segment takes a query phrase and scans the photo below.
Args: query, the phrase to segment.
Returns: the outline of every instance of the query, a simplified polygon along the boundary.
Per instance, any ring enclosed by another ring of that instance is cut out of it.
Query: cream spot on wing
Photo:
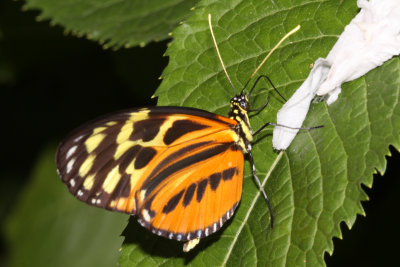
[[[74,140],[74,142],[77,142],[81,140],[84,136],[85,135],[83,135],[76,137]]]
[[[202,231],[200,230],[199,229],[196,233],[197,237],[199,237],[199,239],[202,235]]]
[[[76,150],[78,146],[76,145],[72,147],[68,150],[68,151],[66,155],[66,159],[67,159],[74,153],[75,153]]]
[[[144,201],[145,197],[146,191],[144,188],[142,191],[141,189],[140,196],[140,200],[143,201]]]
[[[74,164],[76,160],[77,159],[73,158],[67,163],[66,170],[67,175],[69,172],[70,174],[70,170],[71,171]]]
[[[146,224],[143,220],[139,219],[138,218],[138,222],[144,227]]]
[[[77,195],[77,196],[81,197],[79,196],[83,196],[83,191],[82,190],[78,190]]]
[[[213,226],[213,232],[216,232],[217,230],[217,223],[214,223]]]
[[[183,245],[183,252],[187,252],[193,249],[200,241],[200,239],[198,238],[191,240],[187,242]]]
[[[145,221],[148,222],[149,222],[151,218],[148,210],[146,209],[145,208],[142,212],[142,215]]]
[[[69,182],[72,188],[73,186],[74,188],[75,184],[76,184],[74,179],[71,179]]]

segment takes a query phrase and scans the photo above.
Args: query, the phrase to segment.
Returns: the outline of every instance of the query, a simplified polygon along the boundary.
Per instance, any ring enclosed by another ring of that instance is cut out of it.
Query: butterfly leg
[[[324,127],[323,125],[316,126],[312,127],[292,127],[275,123],[268,122],[265,124],[257,130],[252,134],[254,136],[260,132],[266,127],[271,125],[273,126],[277,126],[286,128],[296,130],[311,130]]]
[[[248,152],[250,162],[252,169],[253,176],[260,189],[267,204],[269,211],[270,214],[271,228],[273,228],[274,222],[274,218],[271,206],[270,205],[269,199],[257,175],[256,176],[256,171],[253,157],[251,152],[251,148],[250,146],[247,152]]]

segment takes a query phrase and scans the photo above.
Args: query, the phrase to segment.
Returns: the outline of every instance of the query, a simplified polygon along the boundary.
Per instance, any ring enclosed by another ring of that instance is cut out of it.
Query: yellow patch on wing
[[[84,189],[89,190],[91,189],[94,183],[95,178],[95,174],[92,174],[85,178],[83,185]]]
[[[89,155],[88,157],[83,163],[80,167],[79,170],[79,174],[81,177],[85,177],[89,171],[92,166],[95,159],[95,156],[93,155]]]
[[[132,134],[133,130],[133,123],[125,123],[121,129],[118,135],[116,140],[117,144],[121,144],[127,141]]]
[[[127,150],[134,146],[137,142],[129,141],[125,141],[117,145],[117,147],[116,151],[114,155],[114,159],[116,160],[120,158]]]
[[[114,159],[117,159],[123,155],[126,151],[132,147],[137,144],[141,144],[144,142],[132,141],[128,140],[133,133],[134,122],[139,122],[148,119],[149,117],[148,115],[149,111],[145,108],[140,110],[140,112],[136,112],[132,113],[129,119],[125,122],[120,131],[116,139],[117,147],[116,151],[114,155]]]
[[[126,170],[127,173],[130,174],[131,174],[130,179],[131,187],[134,188],[136,187],[146,169],[147,168],[145,168],[138,170],[134,169],[134,164],[131,164]]]
[[[85,145],[88,153],[91,153],[96,149],[106,136],[105,134],[95,134],[91,136],[85,141]],[[104,127],[100,127],[93,130],[95,131],[100,128],[106,128]]]
[[[110,121],[105,124],[108,126],[112,126],[118,123],[115,121]]]
[[[141,144],[150,147],[164,146],[165,145],[163,141],[164,137],[165,134],[170,127],[172,127],[173,123],[177,120],[176,116],[175,118],[170,118],[168,116],[161,126],[157,134],[153,139],[146,142],[145,141],[141,141]]]
[[[107,193],[111,194],[114,190],[121,178],[121,174],[119,172],[119,166],[117,165],[108,173],[106,178],[103,184],[103,190]]]
[[[108,128],[103,126],[102,127],[98,127],[94,129],[93,130],[92,136],[93,135],[95,135],[105,130],[106,129]]]
[[[137,111],[138,112],[133,112],[128,120],[129,121],[133,122],[138,121],[145,120],[149,118],[148,114],[149,114],[150,111],[146,108],[144,108]]]

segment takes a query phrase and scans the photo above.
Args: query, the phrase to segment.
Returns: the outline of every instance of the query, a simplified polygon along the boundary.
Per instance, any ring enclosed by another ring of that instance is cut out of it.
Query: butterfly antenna
[[[300,25],[297,25],[297,26],[284,36],[270,51],[259,65],[251,75],[247,82],[246,83],[242,91],[246,88],[249,83],[254,76],[264,64],[266,61],[277,48],[289,37],[300,29]]]
[[[218,56],[223,69],[228,80],[230,84],[234,91],[235,96],[237,94],[232,82],[228,73],[225,67],[224,63],[220,54],[218,46],[216,40],[213,30],[211,20],[211,14],[208,14],[209,27],[210,29],[211,34],[217,53]]]

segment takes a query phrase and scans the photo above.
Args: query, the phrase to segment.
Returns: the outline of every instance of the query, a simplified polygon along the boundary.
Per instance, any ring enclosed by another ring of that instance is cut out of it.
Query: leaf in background
[[[52,24],[62,25],[67,30],[79,36],[86,35],[88,39],[99,41],[106,47],[111,47],[118,48],[122,46],[129,47],[139,45],[143,46],[151,41],[159,41],[167,38],[169,33],[183,20],[190,14],[190,10],[197,1],[195,0],[131,0],[127,1],[115,0],[59,0],[55,1],[41,0],[26,0],[25,9],[37,9],[41,10],[40,19],[50,19]]]
[[[217,233],[201,240],[200,245],[188,254],[181,253],[181,244],[151,235],[132,220],[125,231],[126,236],[120,261],[123,266],[133,266],[146,263],[155,266],[175,266],[189,263],[194,266],[303,266],[324,266],[324,252],[333,253],[332,237],[341,237],[339,224],[343,221],[350,227],[354,224],[357,214],[364,214],[360,201],[368,199],[360,184],[371,186],[375,168],[384,173],[389,144],[399,148],[399,64],[397,57],[362,78],[345,85],[338,101],[328,107],[325,103],[313,104],[305,126],[325,125],[322,129],[300,133],[275,168],[265,187],[270,198],[275,217],[275,228],[270,230],[268,210],[251,176],[248,161],[246,165],[242,201],[235,215],[227,226]],[[197,107],[224,115],[229,111],[229,100],[233,93],[219,63],[208,28],[207,14],[212,13],[215,34],[228,71],[237,90],[241,89],[250,75],[268,52],[283,35],[299,24],[303,27],[276,51],[259,73],[268,75],[282,94],[288,97],[300,86],[310,72],[310,65],[319,57],[325,57],[345,27],[358,11],[355,1],[304,1],[227,0],[223,1],[201,1],[190,18],[173,32],[174,40],[167,51],[170,61],[163,75],[164,79],[156,94],[159,98],[159,105],[173,105]],[[252,100],[254,108],[263,104],[269,94],[273,97],[266,109],[251,118],[252,127],[256,129],[266,122],[276,120],[276,113],[283,103],[269,85],[260,83]],[[259,177],[265,177],[278,154],[273,151],[271,143],[271,129],[266,129],[256,139],[252,148]]]
[[[118,253],[122,240],[120,234],[127,221],[127,216],[91,207],[79,201],[69,194],[57,175],[54,160],[55,148],[51,147],[45,150],[40,157],[32,174],[31,179],[22,192],[14,211],[8,218],[4,230],[10,246],[10,266],[94,266],[115,266],[118,259]]]

